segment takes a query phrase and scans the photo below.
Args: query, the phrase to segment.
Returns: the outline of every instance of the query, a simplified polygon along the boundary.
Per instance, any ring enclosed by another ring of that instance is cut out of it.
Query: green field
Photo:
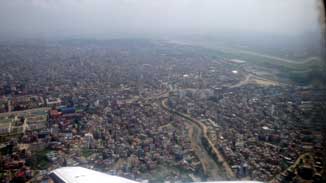
[[[326,65],[325,61],[318,57],[310,57],[300,61],[291,60],[255,52],[253,51],[243,50],[234,48],[224,47],[217,45],[208,45],[200,43],[194,43],[195,46],[199,48],[198,51],[203,54],[207,55],[215,59],[236,59],[243,60],[250,64],[264,68],[268,70],[277,70],[279,74],[277,76],[281,78],[290,80],[297,84],[302,85],[324,85],[326,80],[326,75],[325,68],[326,70]]]

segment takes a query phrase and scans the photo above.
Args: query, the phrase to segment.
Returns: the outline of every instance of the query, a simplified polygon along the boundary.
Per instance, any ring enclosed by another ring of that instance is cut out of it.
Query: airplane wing
[[[54,183],[138,183],[138,182],[124,178],[118,176],[114,176],[81,167],[63,167],[54,170],[50,172],[49,176]],[[204,182],[207,183],[258,183],[260,182],[252,181],[218,181],[214,182]],[[196,182],[199,183],[201,182]]]
[[[137,183],[137,182],[124,178],[110,175],[96,171],[80,167],[62,167],[64,168],[59,168],[54,170],[50,172],[49,176],[53,181],[55,183],[107,183]]]

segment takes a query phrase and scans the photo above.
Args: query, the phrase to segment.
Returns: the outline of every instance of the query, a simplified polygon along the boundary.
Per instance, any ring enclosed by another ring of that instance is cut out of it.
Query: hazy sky
[[[72,36],[95,37],[105,37],[129,35],[170,34],[187,34],[206,34],[229,31],[246,31],[265,32],[281,34],[298,34],[315,31],[319,29],[317,5],[316,0],[0,0],[0,37],[39,37],[43,38],[50,37],[68,37]]]

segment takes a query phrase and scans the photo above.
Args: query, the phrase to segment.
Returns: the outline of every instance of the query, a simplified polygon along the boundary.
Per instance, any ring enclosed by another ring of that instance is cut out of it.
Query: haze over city
[[[317,0],[70,0],[0,0],[0,183],[87,183],[91,182],[106,183],[126,182],[133,183],[231,182],[238,181],[280,183],[326,183],[326,58],[324,34],[325,22],[324,4]]]
[[[200,1],[192,0],[78,0],[67,1],[63,0],[9,0],[11,1],[0,1],[0,21],[1,25],[0,36],[2,39],[10,37],[17,38],[69,38],[73,37],[82,38],[106,38],[129,37],[147,37],[151,36],[158,37],[173,35],[187,35],[191,34],[204,35],[214,35],[229,32],[234,33],[247,32],[270,33],[274,34],[302,36],[303,34],[320,32],[319,13],[319,1],[315,0],[280,0],[272,1],[250,0],[204,0]]]

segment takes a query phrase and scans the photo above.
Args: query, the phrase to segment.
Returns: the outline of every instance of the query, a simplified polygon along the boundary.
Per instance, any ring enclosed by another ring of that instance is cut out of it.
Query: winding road
[[[171,113],[173,113],[189,121],[188,125],[189,129],[189,136],[191,141],[192,147],[195,153],[198,157],[203,167],[204,172],[208,180],[215,180],[213,181],[220,180],[231,179],[235,177],[234,173],[219,151],[218,151],[210,140],[207,135],[207,129],[205,125],[201,122],[187,115],[174,110],[169,108],[166,103],[168,99],[163,97],[161,100],[161,106],[166,110]],[[211,148],[211,151],[221,163],[221,165],[216,162],[210,154],[207,149],[209,149],[202,143],[205,138],[208,143],[209,148]]]
[[[211,158],[209,154],[206,150],[203,143],[202,142],[203,132],[199,126],[195,124],[188,124],[189,131],[188,132],[192,147],[193,150],[199,159],[203,167],[203,170],[208,180],[216,181],[219,180],[223,180],[223,177],[225,177],[224,172],[221,168],[221,167],[217,165],[215,161]]]
[[[160,103],[163,109],[171,113],[173,113],[187,120],[190,123],[186,123],[187,128],[192,147],[193,150],[199,159],[202,165],[204,173],[207,177],[207,181],[215,181],[228,179],[231,180],[235,178],[235,174],[232,170],[230,166],[224,158],[224,157],[215,146],[211,141],[208,136],[208,130],[205,124],[198,120],[188,115],[174,110],[168,107],[167,102],[170,92],[166,91],[162,93],[153,97],[144,98],[147,100],[156,100],[160,101]],[[248,83],[251,77],[255,77],[249,73],[245,78],[238,83],[228,87],[231,88],[239,87]],[[214,160],[214,156],[218,161],[218,162]],[[207,141],[204,145],[203,141]]]
[[[192,148],[195,153],[199,159],[202,165],[204,173],[207,177],[207,180],[217,181],[219,180],[232,179],[236,177],[230,166],[219,151],[211,141],[207,134],[208,131],[206,125],[194,118],[188,115],[174,110],[168,107],[167,103],[167,99],[169,95],[167,90],[162,93],[153,97],[144,98],[147,100],[159,100],[161,104],[162,108],[171,113],[173,113],[187,120],[189,123],[186,124],[189,130],[188,133],[191,142]],[[237,84],[229,87],[231,88],[236,87],[240,87],[248,82],[251,75],[249,74],[245,79],[241,81]],[[218,159],[219,163],[214,160],[212,156],[214,156]],[[206,141],[207,145],[203,145],[203,139],[207,140]],[[212,149],[209,153],[207,149]],[[209,146],[209,148],[206,147]]]

